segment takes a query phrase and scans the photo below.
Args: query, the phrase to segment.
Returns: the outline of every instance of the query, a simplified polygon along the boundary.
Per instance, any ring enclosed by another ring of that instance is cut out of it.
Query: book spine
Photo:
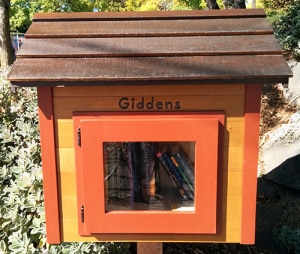
[[[118,144],[113,142],[108,142],[110,143],[106,143],[104,148],[105,154],[105,172],[106,176],[105,178],[106,184],[105,184],[107,192],[106,195],[108,199],[113,199],[117,197],[117,176],[118,156]]]
[[[117,158],[118,163],[117,166],[117,197],[120,199],[125,199],[129,197],[130,197],[130,179],[128,167],[127,150],[127,145],[126,143],[122,143],[122,145],[118,147]]]
[[[194,174],[193,167],[189,165],[191,164],[189,162],[188,164],[188,159],[179,152],[178,152],[174,154],[174,156],[179,165],[189,180],[189,181],[193,187],[194,185]]]
[[[139,153],[140,175],[140,179],[141,193],[143,202],[148,203],[150,203],[151,197],[155,195],[155,154],[154,143],[152,142],[140,142],[138,143],[139,147]]]
[[[185,199],[187,199],[187,197],[184,190],[183,189],[180,183],[173,172],[172,171],[168,164],[165,160],[161,152],[157,152],[156,155],[156,156],[159,160],[160,163],[164,169],[171,180],[174,186],[175,187],[177,188],[181,196]]]
[[[194,199],[194,195],[193,194],[188,186],[188,185],[184,180],[180,173],[174,165],[171,159],[171,158],[167,152],[165,152],[164,154],[163,152],[163,157],[166,161],[168,165],[172,171],[173,172],[180,183],[182,188],[183,188],[185,192],[190,199]]]
[[[130,185],[131,193],[131,201],[136,202],[140,202],[141,200],[140,178],[139,164],[138,159],[138,147],[136,142],[129,142],[127,143],[128,163],[128,168],[131,179]]]
[[[191,184],[189,180],[185,174],[182,169],[179,165],[176,160],[173,156],[171,156],[171,160],[173,164],[176,168],[178,172],[179,172],[182,177],[184,181],[188,186],[192,193],[194,193],[194,188]]]

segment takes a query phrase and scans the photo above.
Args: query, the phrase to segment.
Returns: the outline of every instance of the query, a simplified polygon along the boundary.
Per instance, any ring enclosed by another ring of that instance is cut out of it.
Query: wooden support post
[[[162,254],[163,252],[163,246],[162,242],[141,242],[137,243],[137,253],[140,254]]]

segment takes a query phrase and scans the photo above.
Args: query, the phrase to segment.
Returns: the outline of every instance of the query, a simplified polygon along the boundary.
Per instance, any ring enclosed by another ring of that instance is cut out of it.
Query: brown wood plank
[[[137,243],[137,254],[163,254],[163,246],[162,242],[141,242]]]
[[[120,111],[118,104],[121,97],[98,97],[88,97],[82,98],[78,97],[60,98],[54,98],[55,103],[54,108],[56,117],[63,119],[71,119],[73,111],[104,111],[111,112]],[[182,111],[191,111],[195,110],[200,111],[208,111],[213,110],[217,111],[221,109],[225,111],[227,116],[235,116],[242,117],[245,110],[237,105],[243,105],[244,95],[236,95],[234,96],[184,96],[180,98],[182,106]],[[164,101],[169,99],[164,96],[159,97],[155,97],[157,101]],[[61,134],[57,137],[63,139],[68,137],[60,136],[65,134]],[[126,112],[135,111],[137,109],[130,109]],[[142,111],[157,111],[158,110],[149,110],[145,109]],[[68,138],[71,140],[71,137]],[[174,108],[172,111],[174,112]]]
[[[62,21],[81,20],[123,20],[134,19],[132,20],[151,19],[174,19],[178,18],[182,19],[189,18],[189,19],[194,18],[198,19],[201,18],[207,18],[246,17],[265,17],[266,15],[263,9],[251,9],[243,10],[245,9],[231,10],[227,9],[227,10],[200,10],[179,11],[157,12],[152,11],[130,12],[86,12],[78,13],[80,12],[66,13],[36,13],[33,18],[33,22],[44,21],[53,21],[58,20]]]
[[[84,86],[73,88],[75,87],[57,87],[53,88],[53,98],[66,97],[81,97],[85,99],[84,97],[92,97],[98,95],[100,100],[104,97],[121,96],[119,97],[128,96],[165,96],[166,98],[173,95],[178,96],[184,96],[188,95],[197,96],[221,96],[221,95],[225,96],[244,95],[245,93],[245,86],[241,85],[215,85],[213,86],[209,85],[193,86],[195,85],[169,86],[136,86],[131,89],[122,86],[106,87],[96,86],[87,88]],[[239,119],[233,119],[231,120],[239,121]]]
[[[129,242],[136,241],[146,241],[169,242],[205,242],[234,243],[234,242],[238,243],[240,240],[240,220],[230,221],[226,222],[228,223],[227,228],[224,221],[223,228],[221,233],[216,235],[212,234],[210,235],[206,234],[196,234],[192,235],[188,234],[151,234],[147,235],[141,234],[111,234],[95,235],[88,237],[82,237],[78,235],[76,226],[78,222],[77,219],[64,219],[63,230],[62,242],[100,242],[120,242],[125,241]],[[235,207],[240,203],[240,199],[235,202]]]
[[[55,141],[54,137],[55,133],[54,126],[54,114],[53,110],[52,89],[51,87],[39,87],[37,90],[38,95],[39,115],[40,132],[41,148],[43,163],[42,167],[45,207],[45,217],[47,221],[46,229],[47,231],[47,241],[53,244],[57,244],[61,242],[60,217],[59,210],[60,202],[59,204],[58,185],[58,177],[57,166],[55,162],[56,158]]]
[[[176,37],[148,37],[134,38],[130,37],[124,38],[72,38],[42,39],[27,39],[18,54],[17,58],[34,57],[40,58],[44,57],[51,58],[65,57],[63,58],[90,57],[145,56],[172,56],[195,55],[241,55],[281,54],[282,50],[272,35],[252,35],[240,36],[226,36],[222,37],[216,36],[198,36]]]
[[[263,18],[236,18],[234,19],[205,19],[169,20],[140,20],[139,22],[133,21],[105,21],[101,22],[97,21],[82,21],[78,22],[74,21],[58,22],[35,22],[31,25],[26,34],[26,38],[57,38],[100,37],[128,37],[161,36],[185,36],[190,35],[194,36],[199,35],[227,35],[250,34],[273,34],[273,30],[269,23]]]
[[[210,81],[217,83],[218,80],[224,83],[228,79],[232,84],[238,81],[241,83],[248,83],[252,80],[259,79],[263,82],[274,80],[281,82],[286,82],[288,76],[292,75],[291,70],[283,59],[283,56],[259,56],[245,55],[243,56],[206,56],[172,57],[168,58],[162,57],[102,58],[74,58],[64,59],[60,58],[56,59],[43,58],[39,59],[17,59],[15,63],[12,71],[9,75],[9,79],[14,81],[13,83],[18,85],[18,82],[41,82],[45,81],[50,82],[56,82],[60,81],[69,82],[79,82],[82,86],[87,84],[82,81],[89,82],[112,82],[131,81],[141,85],[145,81],[158,81],[162,83],[165,81],[184,82],[191,80],[207,82]],[[67,84],[72,86],[72,83]]]

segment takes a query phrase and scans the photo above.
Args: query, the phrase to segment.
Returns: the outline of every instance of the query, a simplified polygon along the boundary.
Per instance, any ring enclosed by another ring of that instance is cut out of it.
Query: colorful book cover
[[[142,201],[148,203],[152,200],[151,197],[155,196],[155,189],[156,191],[155,184],[155,143],[153,142],[140,142],[138,143],[139,147],[139,154],[140,176],[140,183],[141,189]]]
[[[171,180],[175,188],[177,188],[180,194],[183,198],[183,199],[187,199],[187,196],[180,183],[171,169],[168,164],[165,160],[161,152],[157,152],[156,155],[159,160],[160,163],[164,169]]]
[[[194,187],[189,180],[182,169],[179,165],[175,158],[172,156],[171,155],[171,160],[173,164],[176,168],[178,172],[179,172],[182,177],[184,182],[188,185],[189,189],[193,192],[191,193],[194,193]]]
[[[190,188],[188,184],[184,179],[180,172],[179,171],[175,166],[172,161],[171,158],[170,154],[168,152],[164,152],[162,155],[169,167],[176,177],[180,184],[183,189],[188,197],[193,200],[194,198],[194,194]]]
[[[194,189],[194,166],[192,162],[187,155],[184,150],[180,145],[179,145],[172,148],[172,154],[174,157],[179,166],[183,171],[189,182],[192,186]]]
[[[131,191],[131,200],[135,202],[139,202],[141,201],[141,197],[140,178],[139,162],[138,147],[138,143],[134,142],[128,142],[127,145],[128,166],[128,170],[131,177],[130,187]]]

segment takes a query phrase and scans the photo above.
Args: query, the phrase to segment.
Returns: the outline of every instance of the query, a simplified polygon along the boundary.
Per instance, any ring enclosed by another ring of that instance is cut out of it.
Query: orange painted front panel
[[[248,204],[248,200],[242,201],[245,193],[255,199],[254,191],[257,185],[249,182],[248,174],[243,174],[245,166],[251,171],[256,170],[257,166],[248,162],[244,164],[245,151],[249,149],[254,153],[257,146],[249,145],[245,140],[245,133],[254,129],[245,124],[245,104],[253,100],[253,95],[246,96],[247,85],[201,85],[197,86],[189,85],[179,86],[171,86],[99,87],[59,87],[53,88],[53,122],[55,137],[56,169],[58,189],[48,192],[47,199],[53,199],[57,194],[59,198],[59,224],[55,228],[60,229],[61,241],[65,242],[108,241],[162,241],[213,242],[241,242],[241,235],[243,235],[243,242],[249,243],[254,234],[252,228],[244,226],[255,219],[255,203]],[[110,114],[123,114],[152,113],[145,110],[134,112],[130,109],[120,111],[116,103],[120,97],[133,97],[138,99],[147,96],[152,96],[159,101],[181,101],[181,110],[152,111],[153,114],[179,114],[183,115],[199,112],[207,118],[218,118],[221,123],[220,127],[219,152],[219,165],[217,180],[217,232],[213,234],[206,233],[192,234],[177,233],[155,234],[100,233],[91,235],[86,228],[86,223],[81,223],[80,211],[79,206],[84,203],[82,177],[82,168],[81,149],[78,149],[76,133],[74,126],[81,126],[79,117],[71,118],[75,111],[88,113],[81,113],[81,120],[90,118],[97,119],[97,112],[106,112]],[[47,210],[48,217],[56,217],[50,223],[56,221],[57,213]],[[224,112],[221,118],[213,112]],[[259,112],[251,111],[251,115],[259,116]],[[41,145],[49,148],[49,142]],[[250,206],[242,206],[242,202]],[[246,233],[249,236],[245,242]],[[257,90],[258,98],[261,93]]]
[[[204,233],[216,233],[217,205],[217,178],[219,142],[219,129],[224,121],[224,115],[212,113],[184,113],[176,114],[134,113],[129,114],[119,113],[76,113],[74,117],[74,131],[81,130],[81,146],[76,147],[76,156],[81,158],[81,162],[77,163],[77,177],[83,180],[77,179],[77,183],[82,184],[79,188],[84,193],[83,197],[78,199],[78,210],[84,204],[84,222],[79,221],[80,235],[111,233],[141,233],[150,234],[173,233],[195,234]],[[191,212],[157,211],[119,211],[105,212],[105,205],[103,157],[103,142],[119,142],[127,140],[139,142],[145,141],[154,142],[195,141],[195,209]]]

